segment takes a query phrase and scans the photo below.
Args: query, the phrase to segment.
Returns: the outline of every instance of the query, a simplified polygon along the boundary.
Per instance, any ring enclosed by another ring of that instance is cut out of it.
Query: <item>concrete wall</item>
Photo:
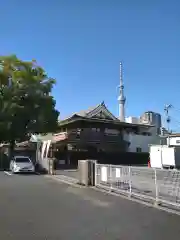
[[[140,135],[132,134],[124,134],[124,140],[126,140],[130,142],[129,150],[127,151],[132,152],[137,152],[137,148],[140,148],[141,150],[141,152],[149,152],[149,145],[152,144],[160,144],[160,137],[155,135],[149,136]]]
[[[169,140],[169,144],[175,146],[180,146],[180,137],[176,136],[178,137],[175,136],[174,137],[170,137]]]
[[[140,118],[136,117],[128,116],[130,117],[126,117],[125,121],[128,123],[139,124],[139,119]]]

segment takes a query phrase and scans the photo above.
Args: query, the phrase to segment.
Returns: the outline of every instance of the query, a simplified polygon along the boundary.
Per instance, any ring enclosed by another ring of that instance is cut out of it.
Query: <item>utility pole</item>
[[[168,136],[168,147],[170,143],[169,134],[170,136],[170,126],[171,118],[169,114],[169,110],[173,107],[171,104],[166,104],[164,108],[165,115],[166,119],[167,126]]]
[[[167,128],[169,134],[170,132],[170,126],[171,118],[169,114],[169,110],[173,107],[171,104],[167,104],[166,106],[165,104],[164,110],[166,118]]]

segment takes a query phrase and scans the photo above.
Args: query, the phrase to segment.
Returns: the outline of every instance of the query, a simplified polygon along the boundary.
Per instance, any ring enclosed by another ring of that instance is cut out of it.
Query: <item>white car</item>
[[[12,172],[12,173],[29,172],[35,172],[35,168],[30,158],[26,156],[14,156],[10,163],[10,169]]]

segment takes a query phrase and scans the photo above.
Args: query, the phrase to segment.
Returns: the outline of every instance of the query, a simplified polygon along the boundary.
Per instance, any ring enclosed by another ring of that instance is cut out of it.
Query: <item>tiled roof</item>
[[[101,121],[105,121],[109,123],[119,124],[129,127],[153,127],[152,125],[142,124],[135,124],[124,122],[122,122],[109,111],[104,102],[101,103],[93,107],[91,107],[86,110],[74,113],[68,117],[64,119],[59,121],[59,124],[62,125],[73,118],[73,117],[77,117],[75,116],[89,120],[95,121],[97,120],[103,122]]]
[[[82,110],[76,113],[75,114],[79,116],[86,117],[87,117],[87,115],[99,107],[101,104],[99,104],[93,107],[91,107],[86,110]]]
[[[102,111],[104,110],[107,114],[107,115],[111,116],[109,117],[113,119],[111,120],[118,120],[116,121],[120,120],[114,116],[107,108],[105,105],[104,101],[99,104],[93,107],[91,107],[86,110],[82,110],[78,112],[76,112],[72,114],[64,119],[63,119],[59,121],[63,121],[72,117],[76,115],[77,116],[89,118],[91,118],[95,115],[100,111],[102,110]]]
[[[108,114],[109,115],[111,116],[112,120],[120,120],[117,118],[109,111],[104,103],[104,101],[99,104],[93,107],[91,107],[86,110],[82,110],[78,112],[76,112],[65,118],[60,120],[61,121],[63,121],[72,117],[76,115],[76,116],[85,117],[92,118],[95,113],[101,110],[105,110]]]

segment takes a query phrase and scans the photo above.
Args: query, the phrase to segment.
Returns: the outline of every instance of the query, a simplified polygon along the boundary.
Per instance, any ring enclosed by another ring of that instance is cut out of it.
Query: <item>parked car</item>
[[[12,173],[29,172],[35,172],[35,168],[30,158],[26,156],[14,156],[12,160],[10,162],[10,169],[12,172]]]

